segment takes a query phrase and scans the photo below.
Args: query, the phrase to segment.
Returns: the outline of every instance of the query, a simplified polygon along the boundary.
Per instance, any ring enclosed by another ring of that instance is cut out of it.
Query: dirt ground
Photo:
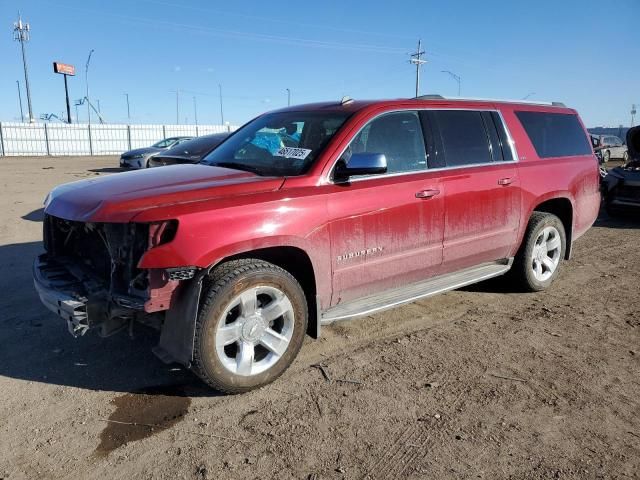
[[[99,478],[209,479],[504,478],[640,478],[640,219],[614,220],[602,215],[592,229],[576,243],[573,260],[564,264],[560,278],[547,293],[515,294],[503,280],[487,282],[370,317],[325,328],[321,341],[308,339],[293,366],[274,384],[242,396],[220,396],[206,389],[188,370],[162,363],[150,352],[157,335],[142,328],[105,339],[92,335],[73,340],[62,321],[42,307],[31,284],[31,260],[41,251],[42,200],[55,184],[115,172],[116,157],[78,158],[0,158],[0,272],[0,479]]]

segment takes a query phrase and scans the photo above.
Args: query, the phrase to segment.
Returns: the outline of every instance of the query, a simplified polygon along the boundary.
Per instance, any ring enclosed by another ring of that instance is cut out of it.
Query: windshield
[[[174,138],[170,138],[158,142],[152,145],[152,147],[159,148],[165,148],[171,145],[175,142],[175,139]]]
[[[348,113],[340,112],[284,112],[262,115],[239,130],[202,160],[204,164],[254,172],[259,175],[272,176],[297,176],[305,172],[348,117]]]
[[[201,156],[207,153],[223,141],[228,135],[228,133],[219,133],[200,137],[186,141],[180,142],[162,155],[163,156],[169,156],[173,155],[178,156]]]

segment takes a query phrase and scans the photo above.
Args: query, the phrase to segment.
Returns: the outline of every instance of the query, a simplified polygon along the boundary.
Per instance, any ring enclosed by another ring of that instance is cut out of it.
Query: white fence
[[[176,136],[197,136],[234,130],[238,127],[226,125],[139,125],[105,124],[20,123],[0,122],[0,156],[79,155],[116,155],[131,149],[145,147],[165,138]]]

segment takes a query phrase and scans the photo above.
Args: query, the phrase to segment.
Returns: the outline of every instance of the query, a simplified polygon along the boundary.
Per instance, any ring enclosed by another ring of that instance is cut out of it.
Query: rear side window
[[[584,131],[576,115],[569,114],[523,111],[516,111],[516,115],[522,124],[540,158],[592,155],[591,147]]]
[[[489,163],[493,160],[487,134],[481,113],[477,111],[453,110],[434,111],[434,116],[441,135],[447,167]]]

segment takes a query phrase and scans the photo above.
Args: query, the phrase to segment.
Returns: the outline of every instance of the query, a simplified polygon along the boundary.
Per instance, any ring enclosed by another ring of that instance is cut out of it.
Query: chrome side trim
[[[321,321],[322,325],[327,325],[336,321],[345,320],[377,313],[441,293],[456,289],[501,275],[509,271],[513,263],[513,258],[504,259],[503,263],[498,262],[480,265],[449,274],[447,274],[401,288],[393,290],[374,296],[366,297],[333,307],[323,312]],[[376,304],[376,299],[386,294],[389,298]]]
[[[346,182],[335,183],[331,177],[337,163],[340,159],[355,137],[370,123],[380,117],[387,114],[410,111],[461,111],[484,112],[496,112],[500,118],[506,133],[514,160],[510,161],[471,164],[465,165],[436,168],[393,173],[376,175],[352,179],[347,183],[353,183],[384,178],[390,178],[408,175],[412,175],[469,168],[485,167],[518,163],[519,159],[513,138],[501,111],[497,109],[452,108],[447,107],[443,108],[433,107],[423,107],[419,108],[403,108],[385,111],[378,114],[369,119],[364,125],[353,134],[348,144],[340,152],[336,157],[331,167],[323,178],[320,184],[342,184]]]

